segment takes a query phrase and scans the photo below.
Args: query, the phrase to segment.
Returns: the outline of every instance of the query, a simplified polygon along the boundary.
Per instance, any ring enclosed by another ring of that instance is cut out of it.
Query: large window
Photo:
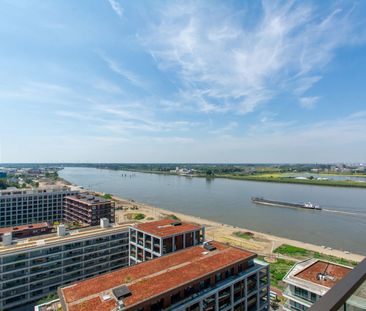
[[[295,296],[297,296],[305,299],[308,300],[308,296],[309,292],[308,291],[301,288],[295,286],[294,292]]]

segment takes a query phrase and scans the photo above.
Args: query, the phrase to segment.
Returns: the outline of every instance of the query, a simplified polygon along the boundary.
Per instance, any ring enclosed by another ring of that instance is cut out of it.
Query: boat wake
[[[330,212],[340,214],[352,216],[357,216],[357,217],[359,216],[366,217],[366,213],[362,213],[352,212],[343,211],[327,209],[323,208],[322,211]]]

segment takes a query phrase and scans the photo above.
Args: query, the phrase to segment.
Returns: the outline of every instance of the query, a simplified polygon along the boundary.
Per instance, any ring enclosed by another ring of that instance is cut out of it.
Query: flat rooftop
[[[12,233],[16,232],[32,230],[45,228],[49,228],[51,227],[49,223],[45,222],[41,223],[36,223],[27,225],[23,225],[11,227],[0,228],[0,235],[6,233],[10,232]]]
[[[76,191],[76,188],[66,186],[64,187],[57,187],[51,186],[53,187],[45,187],[29,189],[25,188],[26,189],[10,189],[0,190],[0,197],[5,196],[13,196],[20,195],[18,196],[25,195],[34,195],[51,193],[58,192],[72,191]]]
[[[113,201],[105,199],[104,198],[93,195],[87,194],[79,194],[77,195],[69,196],[66,198],[71,199],[80,203],[88,205],[94,205],[108,203]]]
[[[326,287],[331,288],[339,281],[347,275],[352,269],[347,267],[319,260],[314,263],[308,266],[304,269],[296,274],[295,273],[295,277],[307,281]]]
[[[85,238],[104,235],[107,233],[117,233],[127,230],[134,223],[130,222],[111,226],[106,228],[101,228],[100,226],[96,226],[80,229],[67,231],[67,234],[64,236],[58,236],[57,233],[47,234],[42,235],[23,239],[19,239],[13,240],[13,245],[5,246],[0,243],[0,256],[10,254],[21,251],[25,251],[40,247],[54,246],[68,242]]]
[[[200,230],[202,228],[201,226],[169,219],[164,219],[162,220],[154,221],[135,225],[134,227],[139,230],[159,237],[166,237],[181,233]]]
[[[291,269],[286,275],[284,279],[285,282],[302,288],[310,291],[322,296],[323,295],[338,282],[349,273],[353,268],[321,260],[315,259],[310,259],[305,261],[295,264]]]
[[[104,274],[96,277],[59,288],[59,295],[66,311],[99,310],[107,311],[114,310],[117,306],[117,300],[112,291],[120,288],[130,293],[130,295],[122,299],[126,308],[132,308],[143,302],[179,287],[188,284],[197,279],[204,277],[233,264],[254,259],[257,255],[253,253],[216,242],[210,242],[217,248],[212,251],[208,251],[201,246],[197,246],[186,249],[152,260]]]

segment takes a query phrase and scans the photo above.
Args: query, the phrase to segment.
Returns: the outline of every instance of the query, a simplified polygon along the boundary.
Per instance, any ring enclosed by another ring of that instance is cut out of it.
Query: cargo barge
[[[257,197],[253,197],[252,200],[253,203],[265,205],[274,206],[285,207],[298,208],[314,210],[321,210],[321,208],[319,205],[311,203],[312,202],[302,203],[296,203],[284,202],[272,200],[268,200],[263,198]]]

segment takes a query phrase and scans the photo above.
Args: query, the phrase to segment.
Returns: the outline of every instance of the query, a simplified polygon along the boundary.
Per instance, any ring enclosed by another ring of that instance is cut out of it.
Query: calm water
[[[210,180],[202,178],[191,178],[187,177],[104,170],[89,168],[66,168],[59,173],[61,177],[73,183],[99,191],[115,194],[122,197],[158,206],[167,209],[214,220],[220,222],[315,244],[366,254],[366,189],[312,186],[218,179]],[[311,211],[277,207],[270,207],[253,204],[251,200],[251,196],[260,196],[270,199],[295,202],[304,202],[309,201],[320,204],[324,211]]]

